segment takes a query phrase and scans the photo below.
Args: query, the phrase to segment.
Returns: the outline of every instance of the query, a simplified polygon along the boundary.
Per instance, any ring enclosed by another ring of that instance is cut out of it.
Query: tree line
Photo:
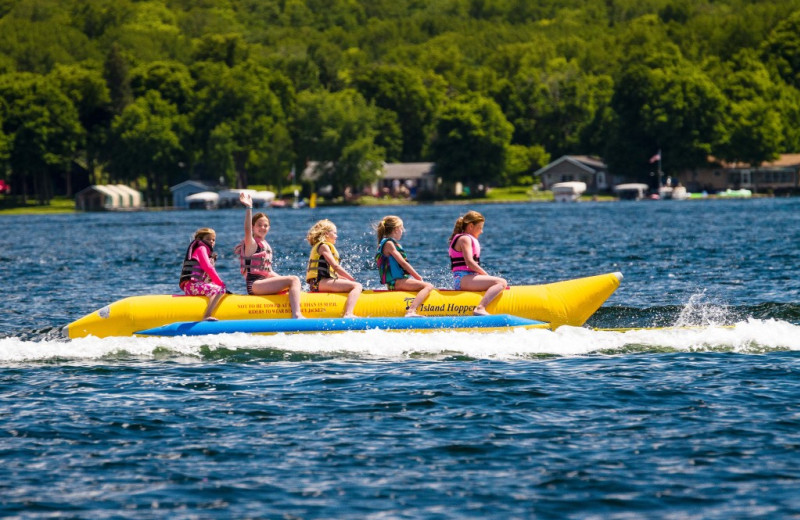
[[[756,164],[800,148],[800,0],[541,0],[203,0],[0,0],[0,176],[9,180],[15,197],[47,203],[54,195],[69,195],[90,183],[115,182],[135,184],[153,198],[163,197],[170,185],[188,179],[218,180],[239,187],[260,183],[281,188],[311,160],[318,166],[319,183],[332,184],[336,192],[373,180],[382,162],[434,161],[444,180],[488,184],[526,184],[535,170],[564,153],[602,156],[613,172],[646,178],[649,156],[664,149],[666,172],[702,167],[710,154],[722,160]]]

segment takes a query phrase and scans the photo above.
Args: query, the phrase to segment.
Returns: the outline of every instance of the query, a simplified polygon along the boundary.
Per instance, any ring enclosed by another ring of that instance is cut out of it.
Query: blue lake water
[[[236,292],[245,292],[232,249],[242,234],[243,210],[0,217],[4,233],[0,270],[5,289],[0,314],[0,517],[9,518],[523,518],[752,518],[800,516],[800,275],[800,199],[781,199],[303,209],[271,211],[271,241],[279,273],[303,275],[308,252],[304,234],[315,220],[328,217],[339,226],[339,248],[347,268],[368,287],[378,288],[372,224],[388,213],[403,217],[408,232],[403,243],[416,270],[439,286],[449,287],[446,243],[457,215],[474,208],[486,215],[482,264],[514,285],[537,284],[621,270],[625,277],[619,289],[584,327],[472,334],[455,332],[253,336],[241,334],[186,338],[118,338],[65,340],[60,327],[106,304],[130,295],[176,292],[180,259],[195,228],[216,228],[219,272]]]

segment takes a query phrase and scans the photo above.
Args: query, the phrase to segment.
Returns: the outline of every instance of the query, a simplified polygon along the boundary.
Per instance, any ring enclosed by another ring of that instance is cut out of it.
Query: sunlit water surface
[[[186,338],[120,338],[65,340],[62,326],[115,300],[132,295],[176,292],[180,258],[195,228],[216,228],[220,274],[238,292],[245,292],[232,251],[242,232],[242,210],[1,217],[5,238],[0,253],[0,277],[6,285],[0,315],[0,516],[11,518],[591,518],[751,518],[800,516],[800,277],[800,199],[354,208],[272,210],[270,239],[280,273],[303,275],[307,256],[304,234],[315,220],[329,217],[339,226],[339,248],[348,269],[368,287],[377,288],[372,225],[386,214],[399,214],[408,228],[403,243],[416,270],[439,286],[449,287],[446,245],[456,216],[471,208],[486,215],[482,261],[488,270],[520,286],[617,271],[625,275],[622,285],[584,327],[471,334],[455,332],[252,336],[241,334]]]

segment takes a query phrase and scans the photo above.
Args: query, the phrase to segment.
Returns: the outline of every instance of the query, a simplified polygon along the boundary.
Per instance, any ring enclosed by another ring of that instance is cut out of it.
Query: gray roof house
[[[550,190],[553,184],[570,181],[584,182],[587,187],[586,193],[593,194],[609,190],[612,184],[607,167],[600,158],[580,155],[565,155],[538,170],[533,174],[540,177],[545,190]]]
[[[434,172],[435,168],[435,163],[431,162],[417,162],[413,163],[385,163],[379,174],[378,183],[378,189],[386,188],[390,190],[395,190],[401,185],[407,187],[415,193],[420,191],[431,192],[435,192],[437,188],[437,177]]]

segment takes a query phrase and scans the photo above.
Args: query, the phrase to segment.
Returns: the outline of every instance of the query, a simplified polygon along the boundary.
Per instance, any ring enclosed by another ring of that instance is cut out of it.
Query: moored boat
[[[562,325],[581,326],[603,304],[619,285],[622,278],[621,272],[593,276],[539,285],[509,287],[486,308],[492,314],[504,314],[548,324],[552,330]],[[86,337],[131,336],[169,325],[200,321],[207,306],[206,297],[177,295],[145,295],[124,298],[87,315],[66,326],[65,331],[70,338]],[[221,322],[256,320],[277,320],[292,321],[287,294],[256,296],[230,294],[223,297],[213,315]],[[355,315],[362,317],[400,318],[404,320],[418,320],[421,318],[403,318],[408,305],[417,293],[401,291],[363,291],[355,308]],[[483,293],[440,289],[433,291],[417,311],[424,317],[449,317],[470,316]],[[301,299],[301,311],[307,318],[340,319],[343,313],[346,293],[303,293]],[[294,332],[289,329],[282,330],[268,325],[263,333]],[[231,327],[229,322],[223,332],[249,332]]]

